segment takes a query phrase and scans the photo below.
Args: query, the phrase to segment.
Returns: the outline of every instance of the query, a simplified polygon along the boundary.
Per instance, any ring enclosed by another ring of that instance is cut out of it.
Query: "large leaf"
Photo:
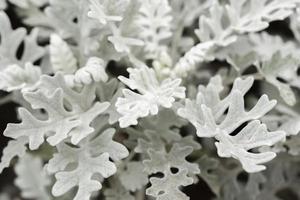
[[[241,163],[244,169],[248,172],[256,172],[265,169],[265,166],[260,165],[274,158],[276,154],[272,152],[255,153],[248,150],[262,146],[270,146],[280,141],[285,139],[285,133],[281,131],[268,132],[266,125],[262,124],[258,119],[264,115],[275,106],[276,102],[275,100],[270,101],[266,95],[264,95],[260,98],[255,106],[249,111],[245,111],[244,104],[244,96],[253,84],[253,78],[249,77],[245,79],[237,78],[234,82],[233,87],[229,95],[222,99],[221,100],[220,93],[223,89],[220,76],[217,76],[212,78],[207,87],[200,86],[196,100],[192,101],[188,99],[186,101],[185,107],[178,110],[179,115],[187,119],[196,127],[198,137],[214,137],[217,139],[216,146],[218,150],[218,155],[222,157],[232,157],[238,159]],[[241,125],[243,130],[239,130],[239,129]],[[243,123],[247,125],[242,127]],[[237,130],[237,134],[233,132]]]
[[[110,158],[115,161],[118,161],[128,156],[128,150],[122,145],[112,140],[115,130],[113,129],[107,129],[99,136],[93,139],[90,138],[80,143],[78,148],[72,147],[66,144],[62,144],[58,146],[58,153],[54,154],[54,157],[50,160],[47,168],[50,173],[55,173],[56,181],[52,189],[53,195],[58,196],[62,195],[67,192],[72,188],[78,186],[78,190],[73,200],[88,200],[93,192],[100,190],[102,188],[101,179],[93,177],[97,174],[104,178],[106,178],[116,173],[116,165],[108,159]],[[71,165],[77,166],[74,168],[67,168]]]
[[[24,93],[24,97],[31,105],[35,109],[44,109],[47,114],[47,120],[42,120],[38,119],[27,110],[23,108],[19,108],[19,113],[23,123],[17,124],[9,124],[5,130],[4,135],[14,138],[19,138],[24,136],[29,138],[29,148],[33,150],[38,148],[44,141],[44,138],[47,137],[47,141],[54,146],[58,144],[68,137],[71,137],[71,143],[76,144],[81,140],[90,134],[95,130],[90,125],[91,123],[97,116],[105,111],[109,105],[107,102],[103,103],[98,102],[93,104],[95,86],[88,86],[79,93],[72,90],[66,86],[63,80],[62,74],[58,74],[54,77],[45,77],[42,79],[38,90]],[[45,87],[46,91],[42,89]]]

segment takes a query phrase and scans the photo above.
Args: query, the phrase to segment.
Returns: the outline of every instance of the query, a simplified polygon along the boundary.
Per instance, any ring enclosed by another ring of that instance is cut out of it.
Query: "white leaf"
[[[128,156],[128,150],[122,145],[112,140],[115,129],[107,129],[99,136],[93,139],[86,140],[80,143],[78,148],[71,147],[66,144],[61,144],[58,148],[58,153],[54,154],[54,156],[49,162],[47,168],[50,173],[54,173],[57,180],[52,189],[53,196],[59,196],[67,192],[72,188],[78,186],[78,190],[73,200],[89,200],[92,193],[102,188],[101,180],[93,178],[95,174],[100,174],[102,178],[107,178],[115,173],[116,173],[116,167],[114,163],[109,160],[110,156],[114,161],[118,161]],[[70,164],[75,164],[75,168],[71,170],[67,169]]]
[[[72,87],[79,86],[88,85],[94,82],[98,82],[102,81],[103,82],[107,82],[108,78],[108,76],[106,72],[105,71],[104,61],[101,59],[97,57],[90,57],[87,62],[86,65],[76,71],[74,75],[72,74],[66,74],[64,77],[66,82],[68,86]]]
[[[73,53],[68,45],[60,36],[56,34],[52,34],[50,40],[50,45],[49,49],[50,53],[50,59],[53,69],[54,73],[60,71],[67,74],[75,72],[77,68],[77,61],[73,54]]]
[[[109,14],[105,12],[107,12],[106,7],[107,9],[106,5],[108,2],[109,1],[105,0],[104,3],[99,0],[89,0],[90,2],[90,11],[88,12],[88,16],[91,18],[97,19],[101,24],[106,25],[108,22],[113,21],[111,22],[117,21],[121,21],[122,19],[122,17],[117,15],[109,15]]]
[[[21,137],[16,140],[12,140],[8,142],[8,145],[4,148],[3,153],[0,164],[0,173],[2,173],[3,169],[4,169],[10,166],[9,165],[12,159],[17,156],[18,157],[22,157],[24,156],[27,149],[27,147],[25,146],[28,142],[27,138],[25,137]]]
[[[47,191],[47,187],[50,185],[51,181],[50,177],[47,174],[44,168],[43,167],[43,163],[41,159],[37,157],[34,157],[29,154],[25,154],[25,155],[21,157],[19,161],[15,167],[15,171],[17,175],[17,177],[15,181],[15,184],[21,189],[21,193],[22,197],[27,198],[33,199],[34,198],[44,200],[50,200],[51,198]]]
[[[19,108],[19,113],[23,122],[19,124],[9,124],[5,130],[4,135],[16,139],[24,136],[29,138],[29,146],[31,150],[37,149],[44,141],[45,137],[47,137],[47,141],[53,146],[58,144],[68,137],[71,137],[71,143],[76,144],[81,140],[90,134],[95,130],[90,125],[91,123],[97,116],[105,111],[110,104],[106,102],[102,103],[98,102],[94,104],[92,102],[94,98],[95,87],[88,86],[79,93],[72,90],[65,85],[62,74],[58,74],[54,77],[45,77],[41,81],[37,91],[24,93],[24,98],[29,102],[34,109],[44,109],[49,117],[45,120],[41,120],[37,118],[24,108]],[[71,103],[72,111],[67,111],[64,99]],[[45,94],[47,90],[46,91],[41,88],[45,87],[53,93],[51,94]],[[53,88],[50,87],[52,84]]]
[[[144,167],[143,167],[142,163],[138,162],[129,162],[126,164],[126,168],[123,172],[122,170],[119,176],[121,184],[122,182],[123,187],[132,192],[136,191],[140,189],[148,183],[148,174],[143,171]]]
[[[138,39],[126,37],[118,35],[113,35],[115,36],[109,36],[108,39],[114,46],[117,52],[123,53],[121,52],[128,53],[130,52],[130,46],[143,46],[144,44],[144,42]]]
[[[119,120],[121,127],[126,127],[132,125],[137,124],[137,119],[141,117],[145,117],[149,115],[156,115],[158,112],[160,106],[167,108],[170,108],[175,101],[175,98],[185,98],[185,88],[180,86],[181,79],[175,79],[173,80],[169,78],[159,82],[154,70],[146,67],[142,67],[138,69],[128,68],[131,77],[127,78],[120,76],[119,78],[122,82],[132,89],[134,90],[138,90],[139,94],[130,90],[126,89],[123,90],[124,97],[117,100],[116,104],[117,110],[122,116]]]
[[[18,90],[22,89],[24,91],[28,89],[36,83],[39,79],[41,75],[41,70],[39,67],[35,66],[30,63],[26,63],[24,68],[23,68],[16,64],[7,66],[7,68],[2,71],[0,71],[0,89],[10,92],[11,91]]]
[[[145,43],[145,50],[148,58],[156,58],[166,47],[164,41],[170,38],[172,34],[172,22],[173,18],[171,14],[172,9],[167,0],[140,0],[141,5],[139,9],[139,14],[136,18],[135,22],[138,29],[138,37],[142,39]]]
[[[270,58],[257,65],[259,72],[265,77],[266,81],[267,81],[276,87],[279,91],[280,95],[283,99],[288,105],[294,105],[296,102],[296,97],[290,86],[294,86],[300,88],[300,85],[293,85],[293,83],[298,81],[299,77],[297,74],[297,71],[299,67],[299,63],[300,61],[298,58],[294,58],[291,54],[284,56],[280,53],[280,51],[275,52]],[[280,78],[286,81],[286,83],[280,81],[276,78]]]
[[[195,101],[187,100],[185,107],[178,110],[179,115],[187,119],[196,127],[198,137],[214,137],[219,141],[215,143],[220,157],[232,157],[240,161],[244,169],[248,172],[256,172],[265,169],[265,166],[261,165],[261,164],[269,161],[274,158],[276,154],[272,152],[257,153],[249,152],[247,151],[261,146],[270,146],[285,139],[285,133],[282,131],[268,132],[266,126],[260,123],[258,119],[264,115],[275,106],[276,102],[275,100],[269,101],[268,97],[264,95],[260,98],[255,106],[249,111],[245,111],[244,106],[244,95],[249,90],[253,83],[253,78],[251,77],[244,79],[237,78],[234,82],[233,87],[229,95],[222,99],[220,98],[219,94],[222,90],[222,88],[220,76],[218,76],[211,79],[211,80],[207,87],[199,86],[199,91]],[[235,135],[230,135],[245,123],[247,123],[245,127]]]
[[[187,73],[195,69],[196,63],[214,59],[215,58],[209,55],[213,48],[224,47],[236,42],[238,34],[257,32],[267,28],[271,21],[282,20],[292,14],[292,11],[300,0],[289,0],[285,1],[277,0],[230,0],[229,2],[223,4],[216,0],[210,8],[208,16],[204,15],[200,16],[199,21],[199,29],[196,30],[196,34],[202,42],[193,47],[181,58],[179,60],[175,66],[175,75],[178,77],[187,75]]]
[[[0,11],[0,27],[1,25],[0,34],[1,38],[0,47],[0,70],[2,70],[11,64],[17,64],[21,66],[28,62],[32,63],[36,61],[43,56],[45,52],[44,48],[37,45],[38,28],[32,30],[30,34],[27,37],[25,28],[19,28],[15,30],[12,29],[10,21],[8,17],[4,11]],[[17,51],[20,47],[20,45],[24,40],[24,49],[21,58],[17,58]]]
[[[193,179],[188,177],[187,176],[187,170],[179,170],[178,172],[174,174],[169,171],[166,173],[164,177],[160,179],[155,177],[150,178],[151,186],[151,187],[146,190],[146,194],[154,197],[158,200],[165,200],[169,199],[178,200],[187,200],[190,198],[187,195],[180,191],[179,187],[189,185],[193,183]]]
[[[159,172],[165,175],[161,178],[150,178],[151,186],[146,190],[146,194],[157,198],[162,200],[167,199],[188,199],[188,197],[179,189],[183,186],[191,185],[194,181],[193,176],[200,173],[200,169],[197,165],[186,160],[186,157],[194,151],[200,149],[200,145],[196,142],[195,142],[191,136],[184,137],[175,142],[174,143],[169,151],[166,148],[160,137],[157,132],[147,131],[147,140],[143,139],[138,139],[138,145],[135,150],[136,152],[145,154],[150,158],[144,160],[143,163],[145,167],[144,171],[151,175]]]

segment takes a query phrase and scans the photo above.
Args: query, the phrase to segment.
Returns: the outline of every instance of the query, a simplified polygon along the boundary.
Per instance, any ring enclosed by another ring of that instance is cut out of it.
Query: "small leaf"
[[[60,36],[56,34],[52,34],[50,40],[50,59],[54,73],[60,71],[64,73],[69,74],[75,72],[77,68],[77,61],[73,54],[73,53],[68,45]]]
[[[34,157],[29,154],[25,154],[25,155],[21,157],[18,163],[15,167],[15,171],[17,175],[17,179],[15,180],[15,184],[20,188],[22,192],[21,193],[22,197],[27,198],[33,199],[34,198],[44,200],[49,200],[52,198],[51,197],[48,193],[47,188],[50,184],[51,181],[44,168],[43,167],[43,163],[41,159],[37,157]]]

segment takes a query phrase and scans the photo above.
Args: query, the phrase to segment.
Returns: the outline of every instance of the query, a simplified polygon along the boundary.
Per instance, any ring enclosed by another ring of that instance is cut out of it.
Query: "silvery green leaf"
[[[0,0],[0,90],[0,106],[10,102],[18,104],[17,122],[8,125],[3,134],[11,138],[4,150],[0,165],[0,172],[9,167],[15,170],[17,177],[14,185],[4,181],[0,198],[15,198],[14,188],[19,186],[19,196],[30,199],[91,200],[102,198],[109,200],[189,200],[189,189],[199,183],[209,187],[215,200],[260,200],[299,199],[299,159],[300,149],[299,96],[300,80],[299,76],[300,0],[69,0]],[[288,105],[276,105],[274,98],[281,102],[280,94]],[[6,113],[2,113],[1,117],[6,119]]]
[[[290,27],[293,32],[294,35],[297,40],[300,41],[300,28],[299,23],[300,19],[299,14],[300,16],[300,9],[298,8],[295,10],[297,11],[292,14],[294,15],[291,15],[290,20]]]
[[[101,2],[102,1],[94,0],[89,0],[90,2],[90,11],[88,12],[88,16],[91,18],[97,19],[101,24],[106,25],[108,22],[113,21],[111,22],[117,21],[121,21],[122,19],[122,17],[117,15],[110,15],[110,10],[107,10],[107,9],[109,2],[110,1],[105,0]]]
[[[220,190],[221,180],[220,182],[221,177],[218,176],[221,174],[216,174],[216,172],[219,168],[220,170],[220,164],[218,159],[207,156],[209,155],[204,155],[198,160],[200,171],[202,172],[198,175],[203,179],[204,179],[214,193],[218,196],[220,194]]]
[[[79,141],[91,134],[94,130],[90,125],[91,123],[97,116],[105,111],[109,105],[107,102],[103,103],[98,102],[94,104],[92,102],[94,98],[93,93],[96,87],[88,86],[79,93],[74,91],[66,86],[62,74],[58,74],[54,77],[48,77],[44,76],[41,80],[39,89],[33,92],[25,92],[24,97],[31,105],[34,109],[44,109],[49,117],[45,120],[41,120],[37,118],[24,108],[20,108],[19,111],[22,121],[20,124],[9,124],[3,134],[16,139],[24,136],[29,138],[29,147],[33,150],[38,148],[44,141],[46,136],[48,142],[53,146],[58,144],[68,137],[71,137],[71,142],[77,145]],[[68,110],[65,100],[71,103],[71,111]],[[48,94],[45,90],[41,89],[45,86],[48,90]],[[90,98],[85,98],[87,94]]]
[[[218,150],[218,155],[222,157],[232,157],[238,159],[241,163],[244,169],[248,172],[255,172],[260,171],[266,169],[266,167],[260,164],[270,161],[277,155],[273,152],[251,153],[247,150],[254,148],[262,146],[270,146],[283,139],[284,135],[284,132],[276,131],[278,132],[268,132],[265,125],[260,124],[260,122],[256,120],[251,122],[243,129],[240,132],[237,136],[228,137],[224,136],[215,136],[220,141],[215,143]]]
[[[43,56],[45,52],[44,48],[38,46],[36,41],[38,34],[38,29],[36,28],[32,30],[30,34],[26,37],[26,30],[23,28],[19,28],[15,30],[12,29],[10,21],[7,15],[2,11],[0,11],[0,23],[1,27],[0,34],[1,38],[0,49],[0,68],[1,70],[5,68],[10,64],[17,64],[21,65],[27,62],[33,62],[37,60]],[[24,40],[24,50],[20,59],[17,58],[17,51],[20,47],[20,45]]]
[[[235,35],[231,34],[229,29],[228,26],[224,26],[222,20],[223,17],[227,15],[225,7],[216,1],[215,2],[211,7],[209,10],[210,17],[207,17],[204,15],[199,18],[199,28],[194,31],[201,41],[206,42],[210,41],[214,41],[221,46],[227,46],[235,41],[236,41],[237,37]]]
[[[174,20],[177,23],[181,23],[183,20],[183,24],[186,26],[190,26],[194,21],[196,19],[201,15],[205,14],[210,6],[211,6],[214,1],[207,0],[193,1],[177,1],[171,0],[170,3],[170,4],[172,8],[172,12]],[[180,17],[180,18],[178,17],[179,15]]]
[[[215,47],[215,43],[210,41],[206,42],[200,43],[194,46],[184,54],[184,56],[179,59],[174,68],[174,72],[171,72],[171,75],[177,77],[187,77],[188,73],[196,69],[196,65],[198,62],[209,61],[213,60],[215,58],[214,57],[212,53],[213,52]]]
[[[100,173],[102,177],[106,178],[110,176],[116,172],[116,169],[113,163],[109,161],[109,153],[104,153],[99,156],[95,157],[85,157],[79,153],[79,156],[81,160],[78,165],[74,170],[70,171],[63,171],[56,173],[55,177],[57,180],[52,189],[52,193],[54,196],[58,196],[62,195],[68,191],[73,187],[78,186],[78,190],[73,200],[86,200],[90,199],[90,196],[92,192],[99,190],[103,187],[100,182],[91,179],[94,173]]]
[[[220,76],[217,76],[212,78],[207,87],[200,86],[196,100],[194,101],[187,99],[185,107],[178,110],[179,115],[187,119],[195,126],[199,137],[214,137],[219,141],[215,143],[217,147],[219,156],[224,157],[232,157],[238,159],[241,163],[244,169],[248,172],[256,172],[265,169],[265,166],[260,165],[274,158],[276,154],[272,152],[257,153],[247,152],[251,149],[262,146],[270,146],[285,139],[285,133],[281,131],[268,132],[267,127],[258,120],[276,105],[276,101],[270,101],[266,95],[263,95],[256,104],[250,111],[245,111],[244,104],[244,95],[249,90],[253,83],[253,78],[251,77],[244,79],[237,78],[234,82],[232,90],[225,98],[221,99],[219,94],[223,89]],[[247,123],[245,127],[235,135],[230,134],[244,123]]]
[[[109,158],[115,161],[119,161],[127,156],[128,156],[128,150],[122,145],[112,140],[115,130],[113,129],[107,129],[99,136],[92,139],[90,138],[80,143],[78,148],[70,146],[66,144],[60,144],[58,147],[58,153],[54,154],[54,156],[49,162],[47,168],[50,173],[55,173],[56,181],[52,189],[52,194],[55,196],[59,196],[67,192],[72,188],[78,186],[78,190],[73,200],[88,200],[93,192],[100,190],[102,187],[101,180],[93,178],[95,174],[100,174],[102,178],[107,178],[115,173],[117,169],[115,165]],[[77,166],[71,170],[67,167],[72,164]]]
[[[142,67],[139,69],[128,68],[128,72],[130,73],[130,77],[128,78],[121,76],[119,78],[123,83],[133,90],[137,90],[139,93],[134,92],[128,89],[123,90],[124,97],[118,99],[116,103],[117,110],[122,116],[119,120],[121,127],[126,127],[132,125],[137,125],[137,118],[145,117],[149,115],[155,115],[159,112],[159,107],[170,108],[175,101],[175,98],[185,98],[185,88],[180,86],[181,79],[174,79],[168,78],[161,81],[157,78],[154,70],[146,67]]]
[[[193,179],[187,176],[187,170],[179,170],[178,172],[174,174],[170,171],[166,172],[165,176],[162,178],[158,178],[154,177],[150,178],[151,186],[146,190],[146,194],[154,197],[158,200],[166,200],[170,199],[179,200],[187,200],[190,198],[182,192],[180,191],[180,187],[189,185],[193,183]]]
[[[47,19],[51,22],[50,25],[51,28],[56,30],[57,34],[61,36],[63,38],[77,38],[78,36],[78,30],[76,26],[78,25],[71,20],[75,17],[77,17],[77,6],[75,2],[73,1],[63,1],[65,2],[51,0],[50,2],[50,6],[49,6],[45,8],[45,12]]]
[[[172,26],[171,26],[173,18],[171,14],[172,9],[167,0],[143,0],[139,2],[141,5],[139,9],[139,13],[137,17],[135,22],[138,29],[138,37],[142,39],[145,43],[145,50],[147,58],[156,58],[165,47],[164,41],[170,38],[172,34]]]
[[[196,34],[202,42],[193,47],[181,58],[179,60],[175,66],[176,74],[178,76],[186,76],[188,72],[192,71],[195,67],[196,63],[202,62],[205,60],[210,60],[206,57],[212,56],[211,60],[214,58],[213,55],[209,55],[213,47],[225,47],[235,42],[236,42],[238,35],[246,33],[258,32],[268,27],[271,21],[282,20],[291,15],[299,0],[290,0],[286,1],[276,0],[238,0],[230,0],[229,2],[222,3],[218,1],[214,1],[213,5],[210,7],[208,16],[204,15],[200,16],[199,21],[199,29],[196,30]]]
[[[233,177],[228,180],[230,181],[225,182],[222,188],[222,192],[219,198],[216,198],[216,200],[231,200],[238,199],[255,200],[260,193],[260,186],[264,183],[266,182],[266,178],[261,174],[257,173],[258,174],[250,174],[248,178],[245,183],[241,183],[237,181],[237,177]]]
[[[282,199],[278,194],[278,193],[282,192],[282,188],[286,189],[285,190],[290,192],[296,199],[300,197],[299,187],[299,178],[297,178],[297,174],[299,173],[299,160],[292,161],[288,159],[287,155],[282,155],[281,157],[276,160],[269,166],[269,170],[265,171],[264,176],[265,176],[267,181],[263,184],[260,185],[260,192],[256,199],[260,200],[269,199],[279,200]]]
[[[261,1],[255,0],[248,1],[244,0],[241,1],[231,0],[229,5],[225,6],[228,15],[231,22],[231,25],[234,30],[240,32],[256,32],[261,30],[267,27],[269,22],[277,20],[282,20],[287,17],[293,13],[293,9],[299,1],[297,0],[292,0],[284,1],[274,0],[270,1],[266,0]]]
[[[0,53],[1,57],[0,62],[1,63],[0,68],[2,69],[8,64],[10,64],[17,61],[16,57],[16,52],[19,46],[24,38],[26,34],[26,32],[25,28],[19,28],[15,30],[12,29],[10,21],[8,17],[5,12],[1,11],[0,14],[1,33],[0,31],[1,38]]]
[[[86,65],[79,69],[73,74],[66,74],[65,76],[65,80],[69,86],[73,87],[78,86],[88,85],[95,82],[101,82],[99,81],[105,82],[108,80],[108,76],[106,72],[105,71],[104,61],[100,58],[96,57],[90,57],[87,62]]]
[[[39,2],[32,4],[27,8],[25,9],[20,9],[19,11],[21,15],[22,13],[22,20],[24,24],[34,27],[40,27],[39,31],[40,29],[39,35],[42,37],[46,36],[46,38],[49,34],[49,30],[47,28],[51,26],[50,23],[50,22],[47,17],[43,10],[40,9],[40,7],[46,6],[48,2],[39,1]],[[45,0],[47,1],[49,0]]]
[[[124,53],[122,52],[129,53],[130,53],[130,46],[143,46],[144,44],[145,43],[141,40],[140,40],[133,38],[126,37],[119,35],[108,36],[108,41],[110,41],[114,46],[117,52]]]
[[[154,131],[158,133],[160,133],[160,135],[163,139],[169,143],[176,141],[179,141],[181,138],[178,128],[185,124],[184,120],[180,119],[173,110],[167,109],[162,109],[157,115],[148,117],[140,120],[140,125],[145,129]]]
[[[121,172],[119,176],[120,182],[122,183],[123,187],[130,191],[136,191],[144,187],[148,182],[148,175],[145,171],[144,173],[144,168],[142,163],[134,161],[135,162],[129,162],[126,164],[126,168],[122,171]]]
[[[4,148],[0,164],[0,172],[2,173],[3,170],[8,167],[12,159],[17,156],[18,157],[22,157],[24,156],[27,149],[27,147],[25,146],[28,142],[27,138],[25,137],[21,137],[16,140],[12,140],[8,142],[8,145]]]
[[[45,109],[48,115],[48,119],[44,121],[35,118],[30,112],[23,108],[19,108],[19,114],[23,122],[19,124],[9,124],[3,135],[5,135],[12,138],[27,137],[29,138],[29,146],[32,150],[36,149],[44,142],[44,138],[50,133],[53,132],[57,134],[50,136],[48,140],[53,146],[59,143],[67,137],[69,132],[75,127],[80,125],[80,121],[75,119],[70,112],[66,111],[63,105],[63,95],[61,89],[57,89],[52,96],[45,96],[42,92],[28,93],[25,94],[25,99],[34,104],[35,108],[41,109]]]
[[[91,153],[96,155],[100,153],[108,153],[110,157],[113,161],[119,161],[124,158],[128,156],[128,151],[125,146],[113,140],[113,137],[115,133],[115,129],[111,128],[107,129],[102,133],[102,134],[92,141],[89,143],[91,150],[90,149]]]
[[[254,52],[250,52],[244,55],[236,54],[229,54],[226,59],[235,69],[237,71],[241,73],[242,72],[257,61],[257,54]]]
[[[186,195],[180,191],[180,187],[189,185],[194,182],[193,176],[200,173],[200,171],[197,165],[186,160],[186,157],[195,150],[199,149],[200,145],[192,140],[190,137],[186,138],[183,138],[174,144],[173,144],[172,148],[168,151],[157,134],[158,133],[152,132],[148,132],[148,140],[139,140],[138,147],[134,150],[137,152],[142,152],[146,153],[149,158],[143,161],[144,167],[144,171],[148,173],[149,175],[157,173],[163,173],[163,178],[150,178],[151,186],[146,191],[147,195],[153,196],[159,199],[188,199]]]
[[[295,44],[291,41],[284,41],[283,38],[282,38],[277,35],[271,35],[265,32],[261,32],[263,33],[253,33],[249,35],[249,41],[253,47],[252,51],[254,51],[260,56],[260,60],[267,60],[271,59],[273,55],[277,52],[280,52],[283,57],[285,57],[291,55],[296,58],[297,58],[300,53]]]
[[[297,82],[299,78],[298,74],[297,76],[297,71],[299,67],[299,62],[298,58],[295,58],[291,55],[283,56],[279,51],[275,53],[274,53],[272,57],[268,60],[264,61],[260,64],[257,66],[260,73],[265,77],[266,81],[267,81],[276,87],[279,91],[280,95],[283,99],[288,105],[294,105],[296,102],[296,97],[290,86],[291,86],[293,82]],[[281,82],[276,78],[280,78],[286,81],[288,83]],[[300,87],[300,85],[295,85],[295,87]]]
[[[17,177],[15,181],[15,183],[21,190],[21,194],[23,198],[28,198],[32,199],[34,198],[44,200],[48,200],[52,199],[50,195],[49,193],[48,195],[47,187],[50,185],[51,181],[50,177],[48,175],[43,167],[43,161],[38,157],[34,157],[29,154],[25,154],[24,156],[20,157],[19,161],[15,167],[15,171],[17,175]]]
[[[172,169],[170,168],[176,168],[179,170],[187,170],[188,174],[196,174],[200,173],[200,171],[197,165],[189,162],[185,159],[193,150],[193,147],[189,146],[180,147],[178,144],[174,144],[169,152],[167,153],[164,151],[157,151],[152,149],[148,149],[148,153],[150,157],[150,160],[144,160],[143,163],[145,166],[145,171],[150,174],[159,172],[166,173]]]
[[[97,85],[96,92],[97,97],[101,100],[99,101],[108,101],[110,102],[110,106],[108,108],[105,112],[106,113],[108,113],[109,117],[108,122],[109,120],[109,124],[113,124],[117,122],[120,117],[120,113],[117,112],[115,104],[118,98],[122,96],[122,91],[123,87],[122,84],[119,83],[117,79],[112,79],[107,82],[108,83],[99,84]]]
[[[72,73],[76,71],[77,67],[77,61],[73,54],[73,53],[68,45],[60,36],[56,34],[52,34],[50,40],[50,58],[54,73],[55,72],[60,71],[64,73]]]
[[[300,155],[300,142],[299,144],[300,139],[299,135],[300,131],[300,115],[289,107],[284,105],[279,105],[277,106],[276,107],[276,113],[270,114],[264,117],[263,119],[264,123],[268,124],[271,130],[280,130],[285,131],[287,136],[286,141],[275,144],[273,147],[268,147],[270,148],[265,147],[261,148],[265,151],[266,149],[270,149],[274,152],[287,152],[291,155],[296,156]]]
[[[138,153],[142,153],[148,155],[148,150],[151,149],[155,151],[162,152],[166,151],[165,150],[165,144],[160,136],[155,132],[150,130],[146,130],[144,133],[146,137],[147,138],[140,138],[138,139],[138,143],[134,150],[134,151]]]
[[[0,87],[1,89],[9,92],[11,91],[18,90],[22,90],[24,91],[28,89],[36,83],[39,79],[42,73],[40,68],[31,64],[32,63],[26,63],[24,68],[19,66],[20,65],[15,64],[7,66],[3,71],[0,71]]]

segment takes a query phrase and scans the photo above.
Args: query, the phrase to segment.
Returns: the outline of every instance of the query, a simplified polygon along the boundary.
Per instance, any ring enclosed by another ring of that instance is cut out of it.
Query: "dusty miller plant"
[[[300,199],[300,193],[300,105],[299,99],[300,79],[299,75],[300,57],[300,0],[0,0],[0,75],[1,103],[14,102],[18,104],[17,112],[19,123],[8,123],[3,135],[11,139],[1,154],[0,173],[12,166],[16,174],[15,185],[20,189],[22,198],[39,200],[64,199],[84,200],[95,199],[118,200],[189,200],[185,188],[202,181],[206,183],[214,195],[213,199],[224,200],[244,199],[249,200]],[[271,33],[268,28],[273,21],[284,23],[286,30],[291,32],[293,37]],[[11,17],[20,19],[23,27],[12,28]],[[0,200],[11,199],[9,191],[2,191]]]

